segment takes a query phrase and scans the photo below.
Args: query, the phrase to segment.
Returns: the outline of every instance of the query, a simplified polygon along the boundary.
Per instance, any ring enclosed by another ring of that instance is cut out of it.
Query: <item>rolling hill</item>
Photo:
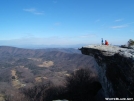
[[[95,68],[96,66],[97,65],[95,61],[92,57],[80,54],[79,50],[73,49],[59,49],[55,48],[51,49],[25,49],[13,47],[5,46],[1,46],[0,49],[0,94],[5,94],[9,92],[17,90],[17,89],[25,87],[25,88],[33,86],[39,83],[49,81],[53,83],[55,85],[60,85],[64,84],[65,80],[64,82],[65,77],[69,76],[72,72],[81,68],[89,68],[95,71],[96,74]],[[13,88],[9,90],[5,88]]]

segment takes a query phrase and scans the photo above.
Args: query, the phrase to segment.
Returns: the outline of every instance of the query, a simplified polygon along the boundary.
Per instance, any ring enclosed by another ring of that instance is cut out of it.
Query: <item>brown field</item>
[[[54,65],[53,61],[46,61],[41,64],[37,66],[41,67],[50,67]]]

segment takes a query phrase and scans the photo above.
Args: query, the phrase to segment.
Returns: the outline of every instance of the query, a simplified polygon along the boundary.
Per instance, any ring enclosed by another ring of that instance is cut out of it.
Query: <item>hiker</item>
[[[105,45],[109,45],[107,40],[105,40]]]
[[[104,45],[103,41],[103,37],[101,43],[102,41],[102,45]]]

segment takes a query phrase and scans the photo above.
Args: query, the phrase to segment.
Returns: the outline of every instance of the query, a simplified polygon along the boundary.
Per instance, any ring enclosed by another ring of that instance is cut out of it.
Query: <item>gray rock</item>
[[[130,49],[134,49],[134,45],[129,47]]]
[[[106,55],[111,56],[118,53],[119,54],[123,55],[124,57],[128,57],[132,58],[130,57],[134,54],[134,50],[133,49],[123,48],[115,46],[107,45],[109,46],[105,45],[91,45],[87,46],[82,47],[84,48],[93,49],[101,51],[103,54],[104,55]],[[80,48],[80,50],[81,50],[81,49]]]
[[[87,55],[91,55],[95,58],[98,64],[100,69],[99,68],[99,72],[100,82],[101,82],[105,97],[117,97],[122,98],[127,97],[125,98],[130,98],[134,96],[134,49],[123,48],[121,47],[108,45],[88,45],[90,46],[85,46],[80,49],[82,53],[83,54]]]

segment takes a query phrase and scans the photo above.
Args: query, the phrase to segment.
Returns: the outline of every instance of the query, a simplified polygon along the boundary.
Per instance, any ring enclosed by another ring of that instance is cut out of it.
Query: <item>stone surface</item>
[[[99,72],[100,81],[102,85],[105,97],[134,97],[134,49],[132,49],[122,48],[117,46],[113,46],[107,45],[109,46],[103,45],[88,45],[90,46],[85,46],[80,49],[82,53],[82,54],[89,55],[93,56],[96,60],[99,66],[98,70]]]
[[[134,45],[133,45],[129,47],[132,49],[134,49]]]

